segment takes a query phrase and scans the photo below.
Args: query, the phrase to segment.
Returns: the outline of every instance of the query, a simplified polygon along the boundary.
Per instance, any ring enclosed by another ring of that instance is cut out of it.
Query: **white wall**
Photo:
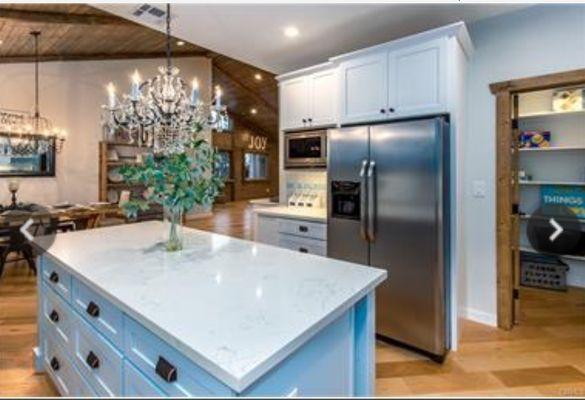
[[[56,169],[56,178],[21,178],[19,201],[52,204],[63,201],[85,203],[98,200],[98,144],[102,137],[102,131],[100,125],[101,105],[106,103],[105,85],[110,81],[114,82],[119,92],[128,92],[129,78],[134,69],[138,69],[144,78],[150,77],[157,73],[158,66],[163,65],[165,61],[161,59],[138,60],[61,62],[52,62],[42,63],[40,67],[40,98],[41,114],[51,119],[55,125],[67,129],[68,135],[63,152],[57,156]],[[34,102],[34,64],[0,64],[0,107],[12,109],[32,110]],[[188,84],[195,75],[199,78],[203,99],[208,100],[211,92],[211,63],[209,59],[200,58],[181,58],[174,61],[175,65],[180,68],[182,76]],[[0,202],[7,203],[9,198],[6,178],[0,178]]]
[[[475,50],[468,67],[467,126],[464,207],[464,229],[466,245],[466,313],[468,317],[487,323],[496,324],[496,267],[495,228],[495,100],[488,88],[489,83],[505,80],[558,72],[585,67],[585,5],[539,5],[527,9],[477,22],[469,27]],[[486,198],[473,198],[471,192],[472,182],[478,180],[487,182]]]

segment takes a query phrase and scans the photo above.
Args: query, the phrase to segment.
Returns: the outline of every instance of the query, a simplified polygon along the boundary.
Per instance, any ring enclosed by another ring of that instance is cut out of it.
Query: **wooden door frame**
[[[513,257],[518,256],[519,249],[513,247],[515,231],[513,221],[514,215],[514,187],[517,183],[517,178],[513,173],[513,154],[515,147],[512,132],[514,123],[514,119],[512,107],[514,96],[521,93],[549,89],[557,87],[565,87],[585,85],[585,68],[571,71],[506,81],[491,84],[490,89],[496,100],[496,242],[497,284],[497,327],[508,330],[514,326],[514,266]]]

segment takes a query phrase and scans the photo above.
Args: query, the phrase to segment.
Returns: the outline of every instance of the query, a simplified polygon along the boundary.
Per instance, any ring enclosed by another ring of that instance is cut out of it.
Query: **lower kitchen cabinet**
[[[309,221],[299,218],[285,218],[260,214],[256,214],[255,229],[255,241],[284,248],[295,251],[322,256],[326,256],[327,242],[327,224],[324,222]]]
[[[35,349],[36,365],[47,373],[63,397],[224,397],[247,396],[256,397],[339,396],[372,395],[374,371],[373,353],[374,345],[373,315],[374,293],[372,289],[361,294],[348,305],[327,317],[305,342],[294,344],[295,350],[290,354],[282,357],[270,368],[254,377],[252,381],[238,387],[217,373],[217,368],[195,362],[177,347],[178,340],[166,340],[128,314],[117,305],[106,300],[107,294],[75,275],[65,275],[62,264],[44,254],[40,259],[39,297],[41,308],[39,315],[39,347]],[[266,220],[270,227],[275,229],[280,245],[299,251],[324,255],[326,231],[324,223],[278,218]],[[51,274],[45,274],[46,270],[57,271],[70,278],[73,295],[49,284]]]

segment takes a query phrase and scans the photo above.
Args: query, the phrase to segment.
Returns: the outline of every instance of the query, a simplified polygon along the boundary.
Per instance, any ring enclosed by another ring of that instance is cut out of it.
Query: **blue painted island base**
[[[254,378],[252,383],[239,390],[232,387],[187,357],[176,348],[145,327],[80,280],[47,254],[40,259],[39,290],[39,341],[34,353],[37,370],[45,371],[63,396],[331,396],[371,396],[374,392],[374,292],[365,293],[359,301],[348,308],[331,313],[325,324],[317,327],[308,340],[298,343],[292,340],[289,355],[281,360],[275,360],[273,369]]]

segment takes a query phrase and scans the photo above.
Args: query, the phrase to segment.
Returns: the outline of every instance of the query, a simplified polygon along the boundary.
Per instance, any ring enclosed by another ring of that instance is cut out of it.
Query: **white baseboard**
[[[463,308],[461,317],[480,323],[492,326],[497,327],[497,317],[495,314],[487,313],[483,311],[478,310],[469,308]]]

